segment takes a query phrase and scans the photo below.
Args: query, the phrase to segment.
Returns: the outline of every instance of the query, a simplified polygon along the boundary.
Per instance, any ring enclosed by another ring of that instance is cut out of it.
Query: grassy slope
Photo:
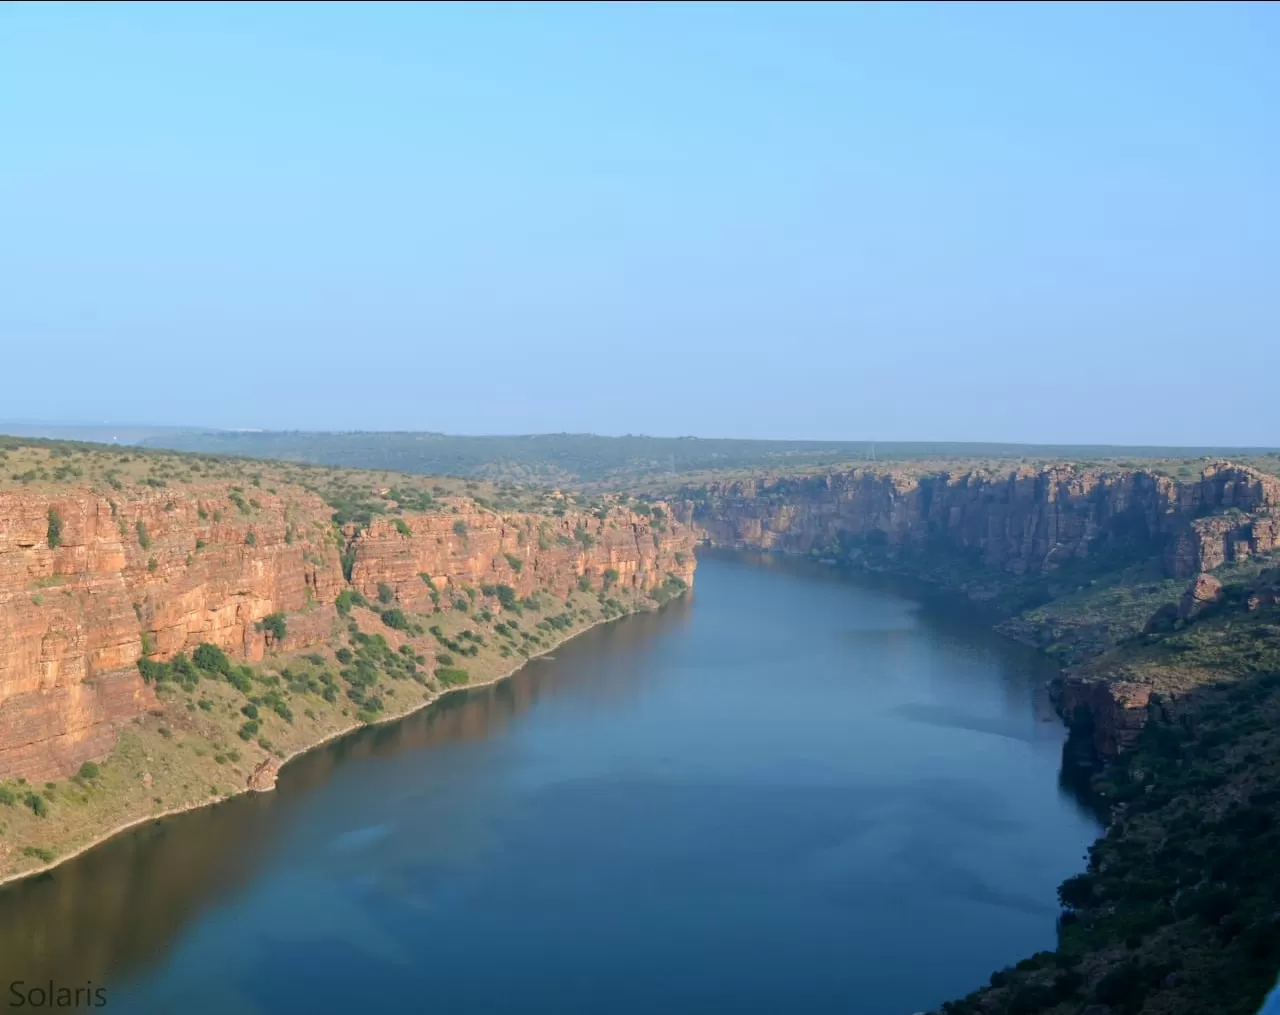
[[[497,599],[478,589],[464,611],[446,603],[442,612],[406,615],[412,631],[388,628],[379,603],[367,608],[357,603],[335,621],[328,645],[306,653],[272,656],[257,666],[236,665],[231,675],[191,669],[187,681],[166,670],[157,688],[162,707],[132,724],[108,759],[74,779],[34,786],[16,782],[0,783],[0,878],[35,869],[75,851],[128,821],[212,801],[243,789],[253,767],[267,757],[283,758],[366,721],[381,720],[422,707],[460,680],[473,685],[503,676],[528,658],[601,621],[655,605],[655,601],[596,586],[559,601],[541,593],[533,603],[500,613]],[[0,439],[0,486],[55,489],[62,485],[90,486],[105,496],[134,484],[162,487],[219,478],[266,489],[292,482],[317,491],[331,503],[336,518],[357,522],[403,510],[447,510],[440,497],[466,497],[499,511],[563,512],[565,500],[542,488],[228,459],[97,445]],[[243,735],[247,710],[256,711],[258,728]],[[574,494],[570,499],[587,507],[596,502]]]
[[[157,685],[162,707],[132,724],[108,758],[84,776],[42,786],[0,782],[0,878],[63,858],[125,823],[148,816],[208,803],[243,790],[249,773],[265,757],[285,758],[368,721],[381,721],[420,708],[459,682],[474,686],[504,676],[530,656],[544,652],[597,622],[655,605],[652,601],[598,591],[573,593],[565,602],[541,596],[539,610],[525,608],[505,635],[496,626],[510,623],[512,614],[495,615],[496,604],[479,595],[470,612],[449,611],[410,619],[440,633],[406,637],[386,627],[376,611],[357,606],[335,624],[331,642],[325,648],[289,656],[275,655],[258,665],[236,667],[249,683],[242,691],[215,672],[199,672],[199,681],[185,685],[172,679]],[[243,736],[249,706],[256,710],[258,728]],[[38,815],[28,801],[33,794],[43,800]],[[382,702],[375,712],[367,707],[374,698]],[[271,706],[277,699],[283,707],[278,714]],[[480,640],[459,637],[465,630]],[[475,653],[463,656],[456,647]]]

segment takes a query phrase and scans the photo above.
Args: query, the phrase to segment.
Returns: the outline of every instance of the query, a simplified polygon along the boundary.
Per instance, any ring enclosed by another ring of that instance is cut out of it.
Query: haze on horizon
[[[103,420],[272,429],[389,429],[473,433],[582,432],[850,440],[1274,446],[1280,251],[1279,7],[1268,5],[1149,5],[193,6],[0,6],[0,340],[7,377],[0,419]]]

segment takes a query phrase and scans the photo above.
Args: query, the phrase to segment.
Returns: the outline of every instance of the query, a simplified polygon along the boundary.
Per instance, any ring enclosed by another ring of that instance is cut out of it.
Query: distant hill
[[[349,467],[525,482],[602,484],[724,470],[789,471],[878,462],[970,462],[995,459],[1030,460],[1116,461],[1129,459],[1166,460],[1208,457],[1254,458],[1268,455],[1268,448],[1063,446],[1003,443],[778,441],[713,438],[606,437],[588,434],[558,434],[515,436],[460,436],[426,432],[357,432],[172,430],[144,435],[139,442],[142,446]]]
[[[185,432],[188,428],[128,423],[73,424],[20,421],[0,421],[0,434],[16,437],[128,445],[135,445],[147,438],[155,437],[163,440],[165,435]]]

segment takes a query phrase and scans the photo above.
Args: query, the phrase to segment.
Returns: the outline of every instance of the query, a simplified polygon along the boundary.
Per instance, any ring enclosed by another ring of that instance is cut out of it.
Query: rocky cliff
[[[383,584],[394,588],[405,605],[429,608],[432,589],[446,610],[462,585],[507,584],[523,596],[541,589],[561,594],[582,575],[646,592],[675,577],[692,583],[694,534],[685,526],[615,506],[590,513],[568,510],[556,515],[497,514],[463,497],[440,503],[434,512],[409,512],[338,531],[323,498],[297,485],[270,490],[196,482],[161,489],[142,486],[105,494],[88,487],[0,490],[0,778],[21,776],[33,781],[69,774],[83,761],[108,752],[121,725],[157,704],[135,665],[144,654],[161,661],[208,641],[248,661],[260,659],[268,648],[290,650],[324,642],[333,628],[335,596],[349,584],[374,598]],[[260,622],[276,612],[289,615],[285,644],[272,645],[271,625]]]
[[[1152,562],[1169,578],[1186,579],[1228,564],[1240,564],[1280,548],[1280,480],[1251,468],[1226,462],[1210,462],[1197,480],[1180,481],[1145,469],[1090,470],[1065,464],[1041,468],[1019,468],[1000,475],[984,472],[923,475],[863,469],[801,478],[775,478],[713,484],[681,491],[676,513],[713,543],[821,555],[849,561],[894,561],[901,570],[925,572],[942,560],[956,563],[949,577],[987,573],[997,580],[970,579],[987,593],[1002,575],[1007,586],[1066,571],[1069,563],[1087,563],[1090,577],[1129,563]],[[1093,743],[1102,754],[1115,754],[1134,739],[1161,697],[1184,692],[1185,674],[1165,680],[1154,667],[1137,674],[1104,658],[1101,665],[1068,672],[1055,689],[1063,717],[1088,722]],[[1002,626],[1043,647],[1054,639],[1053,625],[1024,617]],[[1104,651],[1114,640],[1102,629],[1091,651]],[[1119,607],[1105,602],[1095,612],[1104,619]],[[1062,582],[1064,592],[1089,586],[1085,581]]]
[[[1128,552],[1161,552],[1170,577],[1185,577],[1280,546],[1280,480],[1248,467],[1216,461],[1207,465],[1198,481],[1181,481],[1143,469],[1084,469],[1065,464],[1042,468],[1022,467],[1003,474],[972,472],[925,475],[862,469],[803,478],[780,478],[718,483],[683,491],[680,517],[699,526],[713,543],[798,552],[850,552],[869,546],[942,550],[964,554],[985,568],[1019,574],[1051,571],[1069,559],[1114,551],[1122,543]]]

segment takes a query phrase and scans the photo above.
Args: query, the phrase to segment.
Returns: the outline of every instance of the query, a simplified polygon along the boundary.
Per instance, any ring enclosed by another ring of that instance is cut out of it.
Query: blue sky
[[[289,6],[0,6],[0,417],[274,427],[429,429],[469,433],[573,431],[670,435],[1280,445],[1276,397],[1280,327],[1280,8],[1269,5],[925,5]]]

